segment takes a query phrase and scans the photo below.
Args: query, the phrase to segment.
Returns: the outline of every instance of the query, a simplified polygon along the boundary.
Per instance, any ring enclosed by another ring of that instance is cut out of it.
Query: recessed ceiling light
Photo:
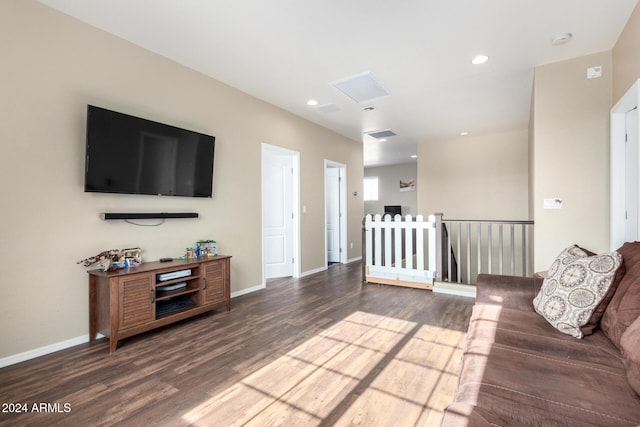
[[[557,35],[551,39],[551,44],[555,46],[565,44],[572,40],[572,33],[565,33]]]
[[[385,138],[381,138],[377,140],[381,142],[385,142],[388,140]]]
[[[465,136],[469,135],[469,132],[465,131],[461,132],[460,133],[461,136]]]
[[[483,64],[489,60],[489,57],[485,55],[478,55],[471,60],[472,64],[477,65]]]
[[[318,105],[318,101],[314,99],[311,99],[307,101],[307,105],[310,106],[316,106]]]
[[[414,154],[415,155],[411,155],[411,158],[417,158],[418,156]]]

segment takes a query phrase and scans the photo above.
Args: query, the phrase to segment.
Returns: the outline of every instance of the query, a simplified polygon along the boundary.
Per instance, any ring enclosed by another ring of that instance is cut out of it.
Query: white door
[[[638,196],[639,184],[638,165],[640,160],[640,156],[638,136],[638,109],[636,108],[626,113],[626,133],[625,156],[625,209],[626,213],[625,218],[625,241],[634,241],[638,240]]]
[[[325,185],[326,199],[325,207],[326,209],[326,228],[327,260],[329,263],[340,262],[340,218],[341,214],[340,203],[340,168],[328,167],[325,170],[325,177],[326,181]]]
[[[293,276],[293,226],[294,220],[293,213],[293,159],[291,155],[268,151],[263,151],[263,236],[265,271],[265,278]]]

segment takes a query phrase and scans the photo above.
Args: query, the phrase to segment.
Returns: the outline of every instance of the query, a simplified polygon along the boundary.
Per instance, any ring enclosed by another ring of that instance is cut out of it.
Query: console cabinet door
[[[229,299],[229,259],[224,259],[205,263],[204,266],[203,285],[204,289],[204,304],[227,303]]]
[[[155,304],[153,275],[146,273],[129,275],[119,279],[119,318],[120,329],[124,329],[146,323],[155,320]]]

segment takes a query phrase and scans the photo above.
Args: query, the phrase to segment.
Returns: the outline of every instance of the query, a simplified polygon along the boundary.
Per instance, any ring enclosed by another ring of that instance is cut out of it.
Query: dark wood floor
[[[269,282],[267,289],[233,299],[231,313],[221,310],[122,341],[114,355],[109,353],[107,340],[78,346],[0,370],[0,401],[6,411],[9,404],[26,404],[29,413],[0,413],[0,425],[94,426],[105,425],[225,426],[236,425],[328,426],[333,425],[394,426],[439,425],[442,410],[451,399],[460,362],[460,346],[466,330],[473,300],[412,289],[360,283],[361,266],[358,262],[347,265],[333,265],[328,271],[301,279],[281,279]],[[44,412],[33,412],[34,404]]]

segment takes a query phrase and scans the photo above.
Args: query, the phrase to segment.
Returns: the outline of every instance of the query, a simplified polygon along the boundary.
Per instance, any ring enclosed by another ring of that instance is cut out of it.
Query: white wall
[[[379,197],[378,201],[364,201],[365,214],[384,214],[384,205],[402,205],[402,215],[410,215],[414,216],[419,214],[428,215],[424,212],[418,212],[417,207],[417,191],[405,191],[401,192],[399,188],[399,181],[402,179],[408,179],[417,178],[417,163],[406,164],[387,166],[365,168],[364,173],[364,177],[378,177],[379,187]]]

